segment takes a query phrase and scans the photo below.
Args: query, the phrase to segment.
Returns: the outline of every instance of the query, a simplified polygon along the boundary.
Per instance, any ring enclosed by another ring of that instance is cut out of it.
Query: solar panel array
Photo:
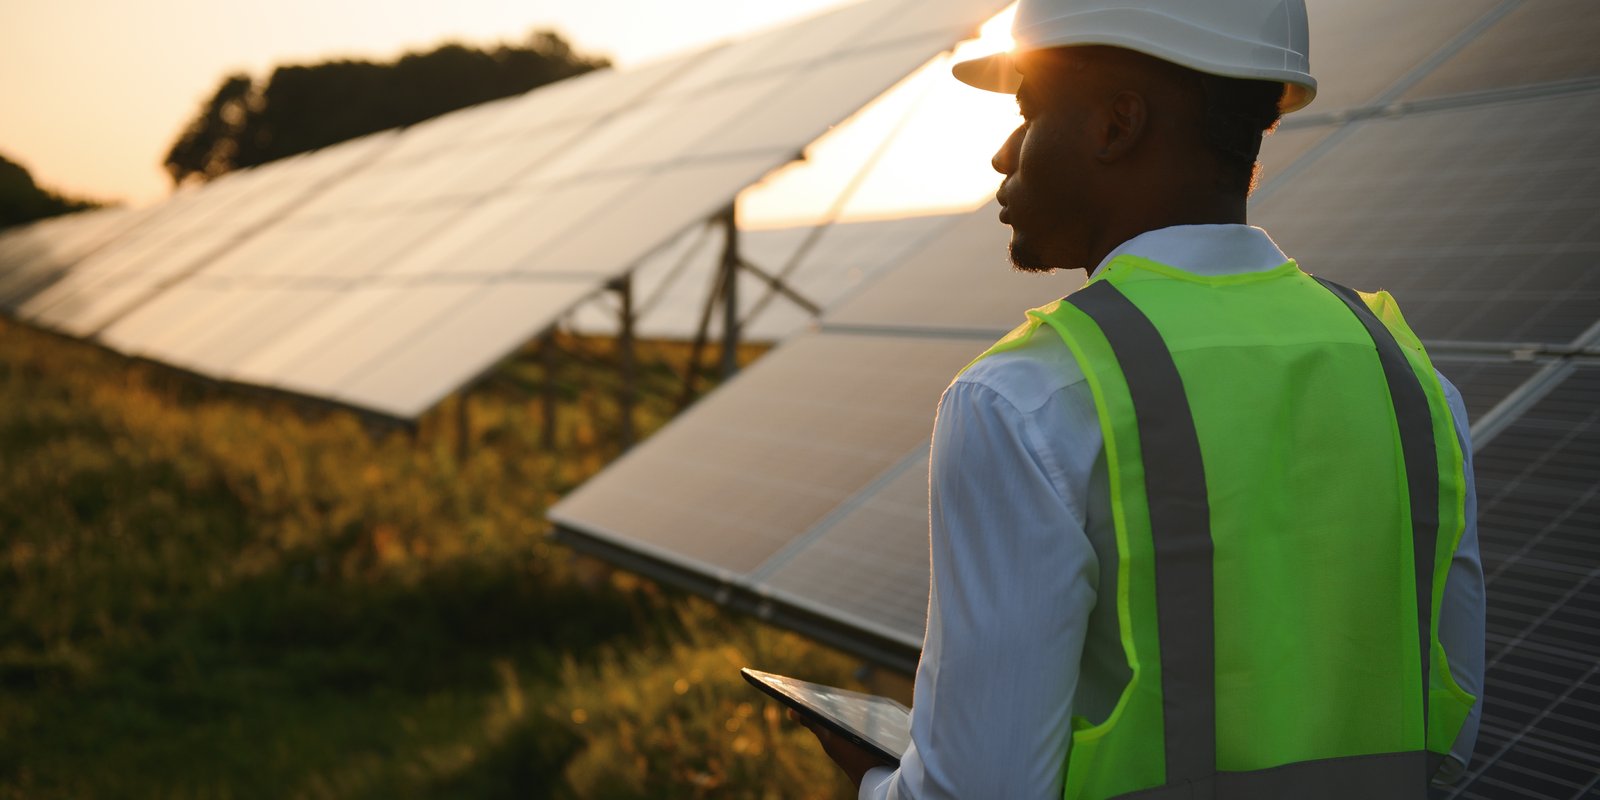
[[[800,154],[806,145],[937,54],[971,33],[1005,3],[1001,0],[867,0],[747,39],[634,70],[594,72],[535,91],[223,178],[180,194],[150,211],[93,213],[94,224],[37,226],[0,238],[0,281],[6,312],[26,321],[208,376],[322,398],[400,419],[414,418],[489,368],[686,229],[729,206],[739,191]],[[114,219],[128,219],[126,228],[90,245]]]
[[[1267,140],[1252,217],[1307,269],[1350,285],[1393,290],[1440,367],[1461,388],[1473,425],[1483,554],[1489,595],[1488,666],[1481,734],[1468,776],[1436,798],[1580,798],[1600,795],[1600,397],[1600,136],[1600,19],[1584,0],[1421,0],[1403,5],[1372,0],[1310,0],[1321,95]],[[565,540],[894,666],[910,669],[920,647],[927,594],[927,441],[937,395],[954,373],[1031,307],[1071,290],[1075,279],[1009,276],[1001,265],[1007,233],[986,209],[959,223],[824,316],[820,330],[790,341],[559,504],[550,515]]]
[[[741,299],[741,340],[778,343],[814,322],[817,309],[825,309],[853,294],[854,290],[898,262],[953,220],[949,214],[906,218],[740,231],[738,245],[742,261],[754,267],[740,272],[737,294]],[[653,253],[634,272],[635,334],[646,339],[685,340],[694,339],[720,265],[725,236],[722,225],[710,224],[685,232],[677,240]],[[603,295],[576,310],[571,325],[574,331],[604,336],[616,333],[620,309],[614,295]],[[781,279],[782,290],[766,278]]]

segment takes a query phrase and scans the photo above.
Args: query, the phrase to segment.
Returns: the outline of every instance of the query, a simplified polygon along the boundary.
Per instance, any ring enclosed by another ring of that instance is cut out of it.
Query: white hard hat
[[[1130,49],[1206,73],[1230,77],[1280,81],[1287,86],[1279,107],[1282,113],[1294,112],[1311,102],[1316,92],[1316,82],[1309,73],[1307,16],[1303,0],[1020,0],[1013,28],[1014,51],[957,63],[952,70],[957,78],[980,89],[1013,94],[1022,80],[1013,63],[1015,53],[1072,45],[1107,45]]]

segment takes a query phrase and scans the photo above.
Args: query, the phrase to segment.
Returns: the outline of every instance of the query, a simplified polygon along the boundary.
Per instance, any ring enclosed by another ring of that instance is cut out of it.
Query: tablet
[[[745,668],[740,672],[750,683],[792,708],[881,757],[887,762],[897,765],[910,744],[910,712],[905,706],[891,699],[804,681]]]

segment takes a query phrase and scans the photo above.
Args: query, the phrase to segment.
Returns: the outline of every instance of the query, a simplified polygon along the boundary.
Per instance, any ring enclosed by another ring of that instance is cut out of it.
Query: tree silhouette
[[[0,154],[0,229],[46,217],[97,207],[99,203],[87,200],[67,198],[38,186],[26,168]]]
[[[253,166],[389,128],[409,125],[464,107],[513,95],[608,64],[607,60],[579,55],[556,32],[534,32],[525,44],[484,50],[451,43],[425,53],[409,53],[390,63],[345,60],[277,67],[263,86],[245,74],[228,75],[169,150],[164,165],[175,184],[213,178],[232,170]]]

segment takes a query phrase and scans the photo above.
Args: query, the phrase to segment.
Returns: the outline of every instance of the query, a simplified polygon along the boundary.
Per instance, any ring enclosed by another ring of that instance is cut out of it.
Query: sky
[[[169,146],[226,75],[242,71],[264,79],[276,65],[348,58],[384,60],[451,41],[481,46],[522,41],[533,29],[555,29],[585,53],[609,56],[621,69],[844,5],[847,0],[457,0],[275,0],[269,3],[225,0],[0,0],[0,153],[24,165],[42,186],[71,196],[144,205],[164,198],[171,184],[160,165]],[[1006,100],[959,86],[944,67],[908,85],[898,113],[877,112],[881,132],[892,129],[901,114],[913,109],[933,126],[956,127],[957,139],[979,148],[959,160],[966,165],[959,190],[948,180],[935,181],[953,196],[973,195],[970,200],[930,199],[951,206],[980,202],[984,193],[966,184],[998,182],[987,170],[987,157],[1014,124]],[[854,192],[853,216],[890,215],[896,201],[883,199],[884,187],[931,180],[924,160],[884,157],[876,174]],[[826,191],[840,189],[840,179],[785,175],[786,192],[809,192],[815,205]],[[910,130],[898,150],[950,155],[948,142],[930,143]],[[952,90],[967,102],[977,103],[989,125],[972,125],[973,111],[933,99]],[[770,220],[803,215],[755,198],[750,207]]]

